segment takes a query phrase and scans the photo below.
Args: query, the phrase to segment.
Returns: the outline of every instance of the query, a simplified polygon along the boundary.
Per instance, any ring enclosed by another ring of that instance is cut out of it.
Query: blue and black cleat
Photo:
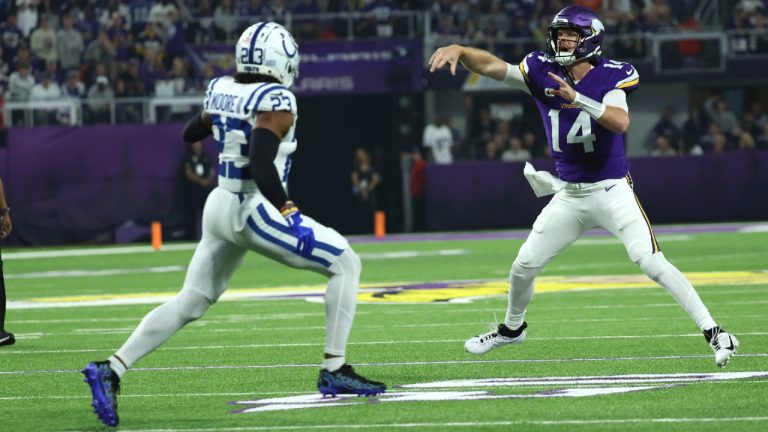
[[[115,372],[110,368],[109,362],[105,361],[101,362],[91,362],[81,371],[85,376],[85,381],[90,387],[92,396],[94,411],[102,422],[108,426],[117,426],[119,422],[117,411],[117,394],[119,391],[119,378]]]
[[[320,371],[318,382],[318,390],[325,396],[330,395],[335,397],[338,394],[356,394],[360,396],[374,396],[386,392],[386,385],[383,383],[369,380],[355,373],[351,365],[345,364],[340,368],[332,373],[324,369]]]

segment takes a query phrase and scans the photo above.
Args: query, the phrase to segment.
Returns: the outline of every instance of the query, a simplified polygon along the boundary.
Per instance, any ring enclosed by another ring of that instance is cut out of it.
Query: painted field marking
[[[609,395],[654,390],[659,390],[707,381],[728,381],[744,379],[761,379],[768,378],[768,371],[751,372],[691,373],[665,374],[641,374],[606,376],[563,376],[466,379],[408,384],[396,386],[389,391],[372,398],[362,400],[356,395],[339,395],[335,397],[326,397],[316,392],[299,395],[229,402],[232,404],[245,406],[231,412],[237,414],[314,408],[347,407],[370,403],[448,401],[465,401],[511,399],[574,398]],[[546,387],[555,386],[560,388],[551,388],[531,393],[508,393],[521,386]],[[507,393],[498,393],[495,389],[505,389]]]
[[[507,295],[508,285],[507,280],[472,280],[440,282],[384,284],[365,284],[360,287],[358,298],[359,302],[376,303],[468,303],[479,298]],[[151,292],[127,294],[107,294],[34,298],[8,302],[8,309],[59,308],[85,306],[108,306],[134,304],[154,304],[166,302],[175,296],[177,292]],[[614,289],[653,288],[658,285],[642,274],[629,275],[553,276],[542,276],[537,279],[536,293]],[[272,288],[232,289],[224,293],[220,301],[305,299],[311,301],[322,301],[326,285],[313,285]],[[727,272],[692,272],[685,274],[694,286],[720,285],[768,285],[768,271],[731,271]],[[677,306],[673,302],[659,307]]]

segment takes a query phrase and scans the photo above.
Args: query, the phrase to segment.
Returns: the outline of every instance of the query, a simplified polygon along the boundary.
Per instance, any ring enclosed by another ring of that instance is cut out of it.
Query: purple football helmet
[[[563,66],[567,66],[581,60],[599,56],[603,39],[605,35],[605,27],[594,12],[588,8],[579,6],[570,6],[561,10],[553,19],[547,30],[547,53],[551,55],[557,63]],[[573,52],[567,53],[559,52],[558,41],[558,29],[568,29],[579,33],[579,41]]]

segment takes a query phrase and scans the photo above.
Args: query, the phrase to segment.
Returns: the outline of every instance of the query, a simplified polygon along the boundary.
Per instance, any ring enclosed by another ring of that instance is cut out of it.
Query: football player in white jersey
[[[247,251],[254,251],[291,267],[318,272],[329,277],[325,298],[326,320],[325,356],[318,381],[318,390],[324,394],[340,394],[376,395],[387,390],[385,385],[357,375],[345,361],[345,349],[355,312],[361,265],[359,258],[340,234],[302,214],[287,195],[287,183],[291,165],[291,154],[296,150],[297,141],[294,135],[297,116],[296,100],[290,88],[298,74],[299,58],[298,47],[291,34],[279,24],[261,21],[245,30],[236,44],[236,74],[212,80],[206,92],[202,111],[187,123],[184,130],[184,141],[195,142],[213,134],[219,148],[219,186],[208,196],[203,215],[203,233],[187,271],[183,287],[175,298],[151,311],[119,350],[106,361],[88,363],[83,372],[91,389],[95,411],[102,422],[110,427],[118,425],[117,394],[121,377],[137,361],[157,348],[186,324],[199,318],[223,293]]]

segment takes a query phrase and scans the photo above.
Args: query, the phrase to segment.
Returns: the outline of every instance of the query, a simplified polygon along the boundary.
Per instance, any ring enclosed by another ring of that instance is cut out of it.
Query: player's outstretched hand
[[[306,258],[310,257],[315,245],[315,238],[313,229],[303,224],[303,220],[300,212],[297,208],[296,211],[287,216],[286,215],[286,220],[298,240],[296,250],[300,255]]]
[[[430,71],[432,73],[446,64],[450,64],[450,70],[452,75],[456,75],[456,70],[463,47],[458,45],[453,44],[445,47],[438,48],[432,55],[429,61]]]
[[[557,96],[559,96],[569,101],[573,101],[576,97],[576,91],[563,79],[559,76],[551,72],[548,72],[548,75],[553,79],[560,85],[560,89],[554,89],[550,92]]]

